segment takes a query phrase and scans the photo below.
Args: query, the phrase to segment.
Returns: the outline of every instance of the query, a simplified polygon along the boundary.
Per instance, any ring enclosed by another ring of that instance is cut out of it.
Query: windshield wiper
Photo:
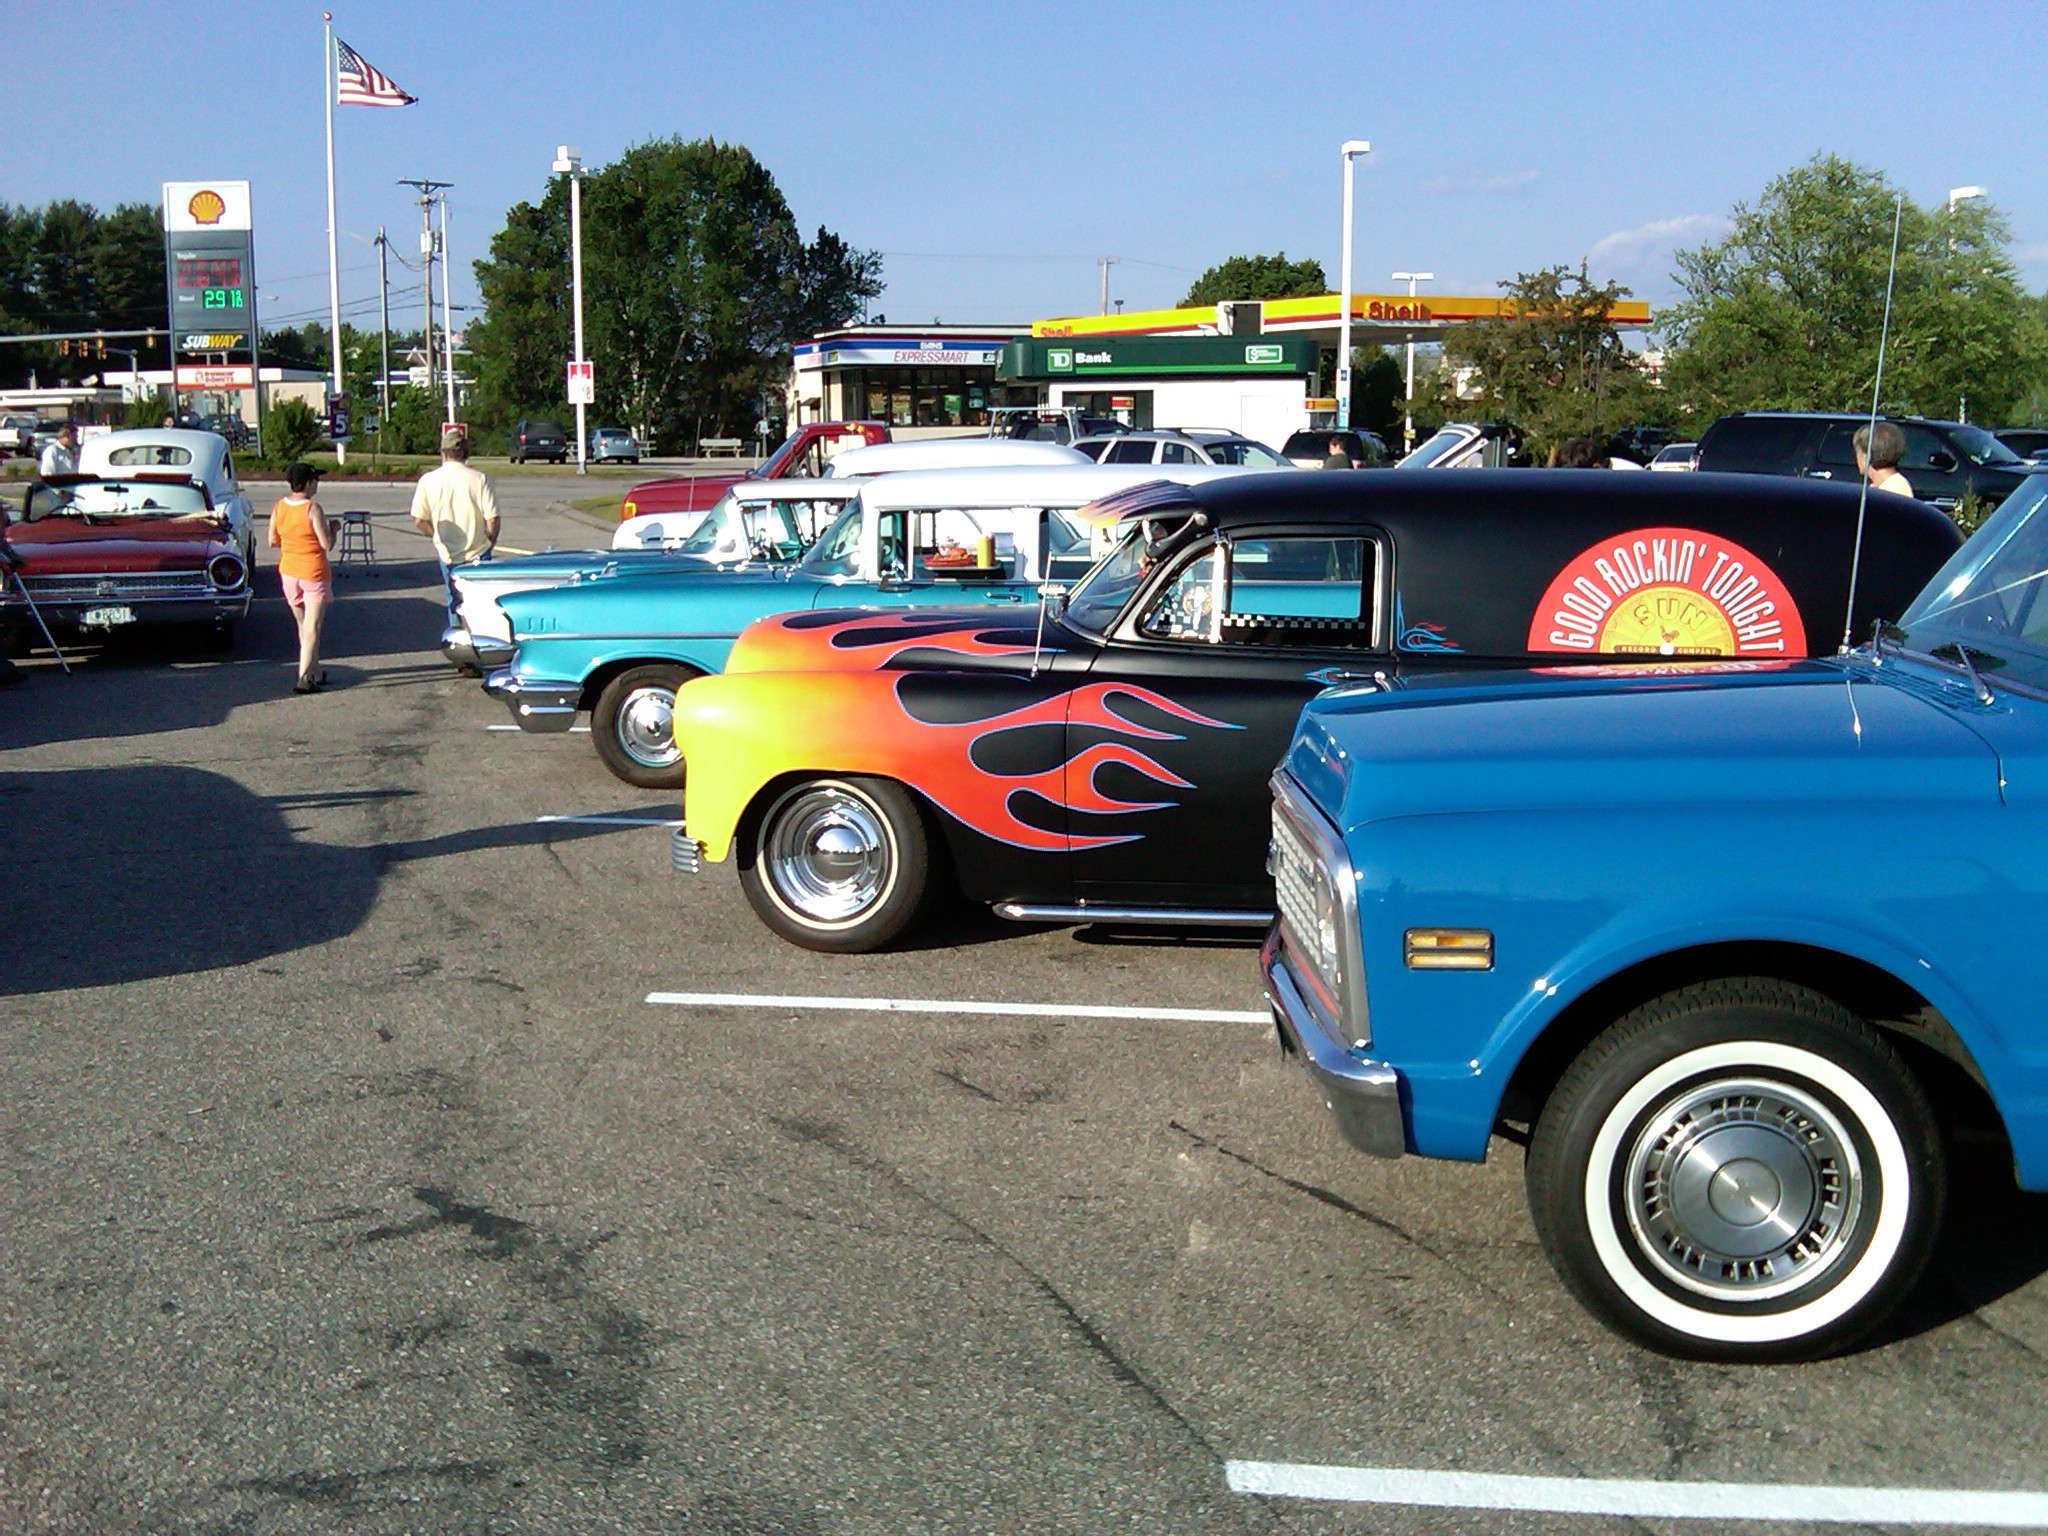
[[[1976,649],[1960,641],[1951,640],[1936,647],[1927,654],[1938,659],[1946,653],[1953,653],[1968,677],[1978,702],[1989,705],[1995,701],[1995,696],[1977,667],[1972,652]],[[1978,651],[1994,669],[2004,665],[2004,659],[1988,651]]]

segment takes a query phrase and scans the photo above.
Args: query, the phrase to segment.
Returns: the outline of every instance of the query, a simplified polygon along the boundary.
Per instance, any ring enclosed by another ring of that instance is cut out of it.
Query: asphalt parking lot
[[[666,866],[674,802],[611,779],[582,735],[531,737],[438,658],[438,585],[429,547],[404,522],[405,488],[344,485],[322,499],[373,511],[381,569],[344,579],[329,629],[330,692],[294,698],[291,629],[273,571],[227,656],[172,644],[78,653],[69,679],[39,656],[0,698],[0,825],[7,854],[0,995],[0,1531],[905,1533],[1693,1531],[1712,1516],[1753,1531],[2048,1526],[2048,1499],[1970,1500],[2047,1489],[2048,1198],[2020,1196],[1989,1161],[1958,1198],[1935,1278],[1889,1336],[1851,1357],[1792,1369],[1694,1366],[1647,1354],[1604,1333],[1561,1290],[1533,1242],[1511,1145],[1480,1167],[1368,1161],[1343,1146],[1265,1022],[1251,943],[1010,926],[953,912],[895,954],[832,958],[787,947],[756,922],[726,866],[690,881]],[[574,478],[507,478],[505,542],[534,549],[603,539],[556,504],[586,492]],[[1016,1012],[877,1011],[836,1000],[996,1003]]]

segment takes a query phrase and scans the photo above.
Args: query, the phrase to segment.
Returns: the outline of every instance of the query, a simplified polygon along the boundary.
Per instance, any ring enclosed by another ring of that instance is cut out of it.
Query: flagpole
[[[343,391],[343,367],[338,285],[337,223],[336,215],[333,118],[336,90],[334,75],[335,53],[330,13],[323,11],[324,45],[323,72],[326,154],[326,194],[327,242],[329,261],[330,329],[332,380],[331,393],[339,397]],[[334,444],[338,465],[345,463],[346,446],[342,441]]]

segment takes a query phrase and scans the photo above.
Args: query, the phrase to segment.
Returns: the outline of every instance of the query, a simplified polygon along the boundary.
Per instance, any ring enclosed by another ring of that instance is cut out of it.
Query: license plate
[[[82,627],[110,627],[134,622],[136,617],[133,607],[123,605],[98,607],[86,610],[80,617],[79,622]]]

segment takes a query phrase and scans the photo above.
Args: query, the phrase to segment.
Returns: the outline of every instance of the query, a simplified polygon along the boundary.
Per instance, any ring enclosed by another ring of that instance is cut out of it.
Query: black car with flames
[[[1834,650],[1847,632],[1899,613],[1961,541],[1942,514],[1907,498],[1763,477],[1520,471],[1434,476],[1257,475],[1195,486],[1145,484],[1097,504],[1124,537],[1064,598],[1049,593],[1036,612],[816,610],[761,619],[740,635],[723,674],[690,681],[678,692],[674,725],[689,768],[677,867],[734,859],[755,911],[782,936],[816,950],[864,951],[888,942],[944,884],[1014,920],[1179,925],[1263,925],[1270,913],[1268,782],[1305,700],[1331,685],[1401,688],[1444,670],[1713,665],[1767,667]]]

